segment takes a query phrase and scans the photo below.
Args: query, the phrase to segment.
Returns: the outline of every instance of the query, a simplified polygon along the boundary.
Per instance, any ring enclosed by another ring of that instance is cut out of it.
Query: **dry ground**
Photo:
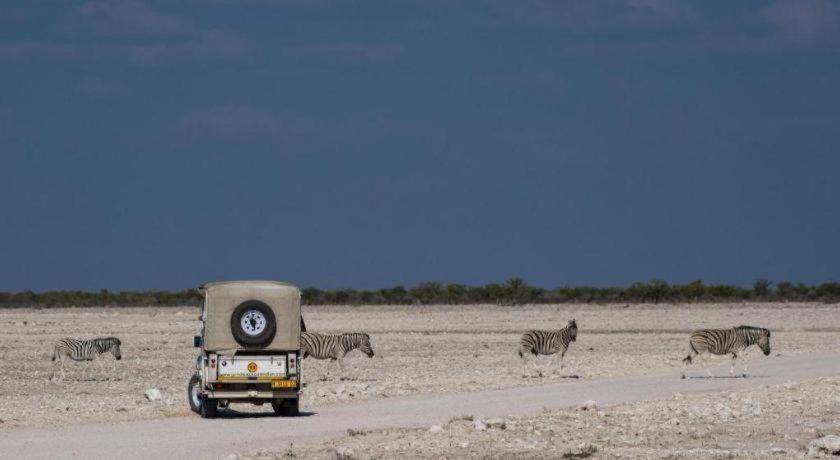
[[[763,386],[750,390],[704,394],[674,394],[664,399],[605,407],[594,407],[549,411],[537,415],[476,421],[471,415],[457,417],[442,425],[419,429],[396,428],[370,431],[350,430],[345,437],[317,445],[246,454],[239,458],[256,460],[302,458],[325,459],[404,458],[627,458],[639,459],[660,458],[803,458],[810,440],[830,434],[840,434],[840,378],[825,378],[781,385]]]
[[[752,324],[773,329],[773,354],[767,358],[753,351],[749,359],[755,360],[838,349],[840,342],[840,316],[836,306],[817,304],[701,304],[693,305],[639,305],[621,306],[575,305],[508,307],[484,306],[364,307],[307,307],[304,312],[310,331],[368,331],[378,356],[370,360],[356,351],[347,358],[348,381],[339,381],[337,365],[330,380],[324,382],[325,362],[307,360],[303,362],[305,387],[304,408],[364,398],[381,398],[413,393],[497,388],[563,381],[573,376],[586,379],[667,371],[677,374],[686,350],[687,333],[693,328]],[[196,354],[190,341],[199,327],[196,308],[137,308],[46,309],[0,310],[0,430],[59,424],[80,420],[96,421],[167,417],[187,414],[186,387]],[[571,318],[576,318],[581,332],[567,355],[567,369],[546,369],[547,360],[542,360],[545,377],[522,378],[523,367],[515,353],[519,336],[525,329],[561,327]],[[117,362],[106,356],[106,374],[90,363],[69,365],[64,384],[49,383],[51,342],[63,336],[85,337],[116,335],[123,340],[123,361]],[[164,401],[150,403],[142,394],[151,387],[162,390]],[[719,373],[727,372],[728,361],[720,360],[714,370]]]

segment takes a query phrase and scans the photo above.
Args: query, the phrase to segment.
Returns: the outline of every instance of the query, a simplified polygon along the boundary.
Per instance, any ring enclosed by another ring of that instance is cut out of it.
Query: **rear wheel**
[[[198,374],[194,374],[191,378],[188,384],[188,399],[191,410],[196,413],[200,414],[201,408],[201,401],[202,397],[200,393],[200,379]]]
[[[299,408],[298,399],[279,399],[271,401],[272,407],[277,415],[282,416],[295,416],[299,415]]]
[[[202,396],[201,399],[200,414],[202,418],[216,418],[218,411],[218,404],[216,400],[212,399]]]

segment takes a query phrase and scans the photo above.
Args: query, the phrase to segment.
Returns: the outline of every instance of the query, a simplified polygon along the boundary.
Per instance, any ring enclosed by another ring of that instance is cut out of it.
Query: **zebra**
[[[523,373],[523,377],[527,377],[527,358],[532,353],[535,357],[539,355],[553,355],[560,352],[560,369],[564,367],[563,359],[569,347],[570,343],[576,341],[578,329],[575,319],[569,320],[567,326],[558,330],[531,330],[522,335],[518,352],[523,361],[524,368]]]
[[[681,378],[685,379],[685,370],[688,364],[692,363],[694,356],[700,356],[705,370],[709,377],[713,376],[706,365],[705,352],[716,355],[724,355],[731,354],[732,358],[730,370],[730,375],[734,374],[735,364],[739,354],[752,345],[756,345],[761,349],[765,356],[769,355],[771,351],[770,342],[770,330],[763,328],[743,325],[729,329],[705,329],[694,331],[691,335],[689,341],[689,355],[683,359],[683,366],[681,372]],[[747,377],[748,362],[742,357],[744,364],[744,377]]]
[[[303,359],[311,356],[316,359],[330,359],[327,368],[327,374],[329,374],[329,366],[333,361],[338,361],[343,380],[344,370],[343,359],[347,353],[357,348],[371,359],[374,355],[374,350],[372,349],[369,334],[360,332],[354,333],[327,334],[308,332],[302,332],[300,337],[301,357]]]
[[[64,356],[75,361],[93,361],[100,355],[109,351],[117,361],[122,359],[120,347],[121,343],[120,339],[113,337],[107,337],[105,338],[97,338],[90,340],[82,340],[71,338],[64,338],[57,341],[54,345],[54,352],[52,358],[53,363],[58,360],[61,372],[61,380],[65,379],[64,364],[62,357]],[[103,370],[103,366],[101,361],[97,361],[101,370]],[[53,369],[51,380],[55,377],[55,369]]]

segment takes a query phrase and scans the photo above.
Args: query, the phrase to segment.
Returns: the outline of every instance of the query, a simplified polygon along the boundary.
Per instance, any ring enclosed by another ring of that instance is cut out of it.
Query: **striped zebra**
[[[325,334],[309,332],[302,332],[300,343],[302,353],[301,358],[306,358],[310,356],[316,359],[330,359],[327,368],[327,374],[329,374],[329,366],[333,361],[338,361],[343,379],[344,371],[343,359],[347,353],[357,348],[371,358],[375,355],[371,345],[368,333],[355,333]]]
[[[116,360],[121,360],[120,339],[113,337],[106,338],[97,338],[90,340],[82,340],[71,338],[64,338],[57,341],[54,345],[54,353],[52,357],[53,362],[58,361],[61,372],[61,380],[65,379],[64,364],[62,357],[66,357],[74,361],[94,361],[100,355],[109,351]],[[98,361],[100,370],[104,370],[101,360]],[[55,377],[55,368],[52,373],[51,380]]]
[[[560,352],[560,369],[564,367],[563,360],[571,342],[576,341],[578,329],[576,322],[573,318],[568,323],[566,327],[558,330],[531,330],[522,335],[518,353],[523,362],[524,367],[523,376],[527,376],[527,363],[529,354],[535,356],[534,364],[538,355],[553,355]]]
[[[763,352],[765,356],[770,354],[770,330],[763,328],[743,325],[729,329],[706,329],[694,331],[691,335],[689,341],[689,354],[683,361],[683,366],[681,372],[681,378],[685,379],[685,370],[688,364],[691,364],[695,356],[700,356],[704,368],[709,377],[713,376],[706,365],[706,353],[717,355],[733,355],[730,370],[730,375],[734,374],[735,365],[739,354],[752,345],[757,345]],[[742,357],[744,364],[744,377],[747,377],[748,362]]]

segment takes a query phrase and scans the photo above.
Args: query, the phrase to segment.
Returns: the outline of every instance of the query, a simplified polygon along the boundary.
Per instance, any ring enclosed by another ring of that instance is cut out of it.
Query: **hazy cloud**
[[[75,13],[68,20],[68,28],[72,30],[79,29],[92,31],[102,34],[125,35],[167,35],[180,34],[191,31],[192,27],[188,22],[176,16],[155,10],[145,3],[138,0],[91,0],[82,4]]]
[[[278,118],[271,114],[251,107],[234,105],[232,106],[221,106],[188,112],[182,118],[179,124],[180,130],[191,140],[199,141],[208,140],[222,140],[230,142],[278,141],[283,138],[287,128]]]
[[[126,93],[126,87],[117,81],[109,80],[94,76],[87,76],[78,82],[74,88],[75,93],[78,94],[95,98],[107,99],[121,95]]]
[[[332,44],[302,45],[288,48],[286,54],[292,57],[322,59],[339,62],[376,62],[393,60],[398,58],[403,54],[404,50],[401,45],[391,44],[336,43]]]
[[[618,0],[596,1],[556,0],[492,0],[490,4],[500,22],[514,21],[546,26],[560,26],[578,30],[596,30],[624,26],[632,27],[674,23],[684,21],[694,16],[692,8],[683,1],[675,0]]]
[[[106,44],[82,44],[21,42],[0,44],[0,59],[60,59],[73,60],[124,59],[134,64],[151,65],[178,60],[185,61],[215,59],[231,59],[243,57],[251,51],[250,43],[238,34],[225,30],[209,30],[199,35],[175,43],[129,44],[110,45]]]
[[[201,60],[215,58],[241,58],[250,52],[250,43],[238,34],[227,30],[209,30],[198,37],[181,43],[169,44],[134,45],[125,47],[125,51],[131,61],[138,64],[155,64],[165,61],[179,59],[188,59]]]
[[[60,59],[68,59],[81,57],[86,53],[78,46],[72,44],[52,43],[26,42],[14,42],[12,43],[0,43],[0,59],[11,59],[37,57]]]
[[[777,28],[784,37],[792,40],[801,42],[818,40],[831,37],[836,39],[840,29],[840,7],[837,2],[830,0],[778,0],[761,11],[762,16]]]

